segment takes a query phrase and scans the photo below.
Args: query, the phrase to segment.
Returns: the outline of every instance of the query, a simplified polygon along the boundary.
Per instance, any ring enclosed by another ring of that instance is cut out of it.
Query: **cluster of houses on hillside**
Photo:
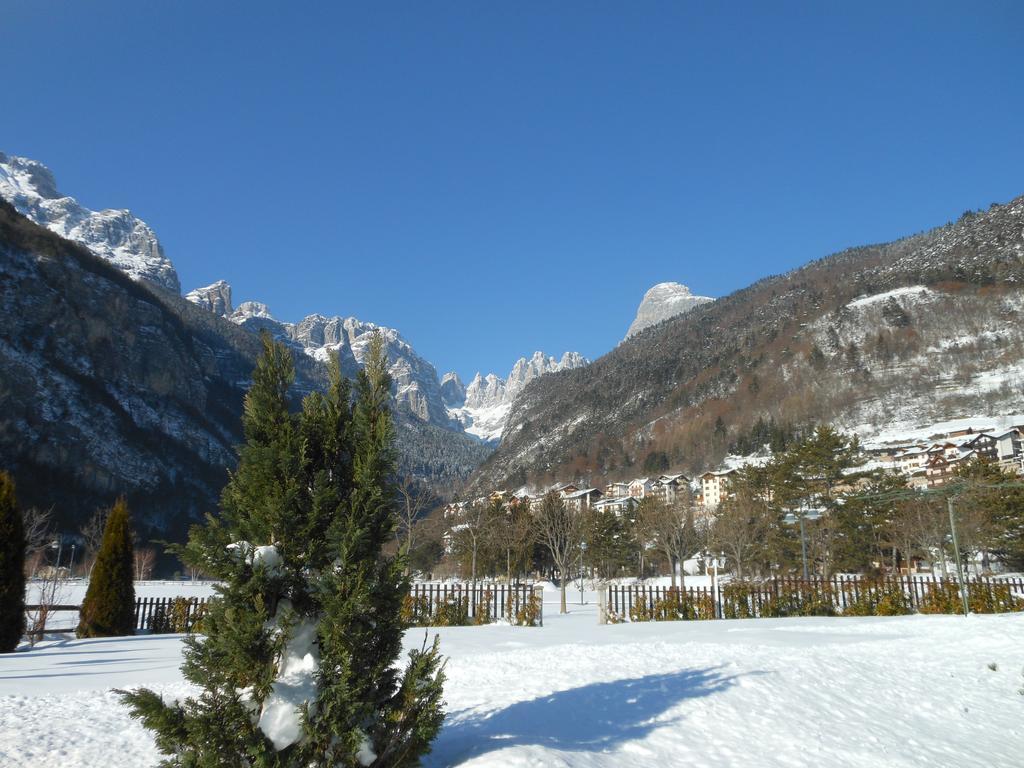
[[[692,478],[682,474],[669,474],[608,483],[602,488],[575,483],[562,483],[537,494],[523,489],[514,492],[497,491],[473,501],[451,503],[444,509],[444,517],[454,522],[462,515],[468,503],[500,501],[510,505],[528,504],[531,509],[537,509],[548,492],[555,491],[568,508],[578,511],[591,509],[609,511],[621,516],[634,510],[643,498],[654,497],[671,504],[683,496],[691,498],[699,508],[711,513],[728,495],[730,482],[739,469],[732,467],[707,472]],[[906,476],[908,486],[919,489],[937,488],[947,483],[964,463],[980,458],[996,463],[1007,473],[1024,475],[1024,425],[1003,430],[985,429],[978,430],[968,429],[949,433],[939,439],[863,449],[869,463],[857,469],[878,469],[887,470]]]
[[[998,464],[1006,473],[1024,474],[1024,454],[1022,450],[1023,426],[997,431],[968,429],[950,433],[940,439],[865,450],[871,458],[871,466],[893,471],[905,476],[909,487],[920,489],[937,488],[946,484],[955,476],[959,467],[979,458]]]

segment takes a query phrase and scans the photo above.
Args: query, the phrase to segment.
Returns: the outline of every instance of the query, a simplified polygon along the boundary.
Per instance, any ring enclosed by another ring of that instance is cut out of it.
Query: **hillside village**
[[[443,509],[445,551],[451,553],[453,539],[465,525],[468,511],[476,505],[501,505],[512,508],[528,508],[534,516],[550,493],[556,493],[567,510],[576,513],[587,511],[612,513],[618,518],[632,518],[644,500],[653,499],[665,504],[691,507],[695,518],[709,524],[714,520],[718,507],[732,494],[731,485],[745,467],[765,465],[773,456],[768,453],[729,458],[723,465],[691,477],[679,472],[599,483],[581,481],[561,482],[540,490],[525,488],[509,491],[499,489],[471,500],[449,503]],[[851,479],[833,488],[838,496],[849,496],[868,486],[870,475],[902,478],[907,489],[921,491],[937,489],[951,482],[961,468],[975,461],[989,462],[1009,476],[1024,476],[1024,424],[1007,428],[967,427],[943,432],[936,430],[929,439],[900,441],[881,445],[858,445],[858,464],[844,471]]]

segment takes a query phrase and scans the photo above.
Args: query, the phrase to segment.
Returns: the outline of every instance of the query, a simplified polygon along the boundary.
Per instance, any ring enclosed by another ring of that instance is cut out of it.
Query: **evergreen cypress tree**
[[[25,586],[24,565],[26,544],[21,513],[17,505],[14,481],[7,472],[0,472],[0,653],[13,652],[17,647],[25,630]]]
[[[413,652],[403,673],[393,667],[402,645],[401,603],[408,590],[402,557],[384,557],[381,549],[393,535],[396,522],[396,458],[390,406],[390,382],[381,338],[375,337],[357,381],[355,404],[336,359],[331,361],[329,390],[306,397],[300,414],[289,414],[287,392],[294,376],[289,352],[266,337],[244,408],[245,445],[240,448],[240,463],[223,493],[221,515],[192,531],[188,555],[223,582],[203,622],[206,636],[187,639],[183,675],[203,690],[198,697],[167,706],[154,692],[143,689],[123,694],[137,718],[154,731],[167,766],[296,766],[412,766],[426,753],[442,722],[442,665],[437,643]]]
[[[80,611],[80,620],[77,630],[78,637],[102,637],[130,635],[134,633],[135,598],[133,580],[133,547],[129,511],[124,497],[116,501],[108,517],[100,547],[90,578],[89,586]]]

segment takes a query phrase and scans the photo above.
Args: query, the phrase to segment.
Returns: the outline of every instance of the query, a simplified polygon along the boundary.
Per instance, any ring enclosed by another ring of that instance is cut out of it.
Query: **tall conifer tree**
[[[403,672],[394,668],[402,643],[401,603],[408,590],[401,558],[383,556],[382,548],[393,535],[396,521],[395,452],[390,406],[390,383],[381,338],[375,338],[357,382],[355,404],[335,358],[330,365],[330,389],[306,397],[300,414],[289,413],[287,391],[294,377],[289,351],[266,337],[244,408],[245,445],[240,449],[240,461],[223,494],[221,515],[192,532],[189,555],[223,582],[203,624],[207,636],[188,639],[183,674],[203,690],[198,697],[170,706],[145,688],[124,695],[134,712],[155,734],[168,766],[412,766],[427,752],[443,720],[441,657],[436,644],[413,652]]]
[[[120,498],[115,503],[107,519],[103,537],[91,575],[88,589],[82,604],[77,632],[79,637],[101,637],[131,635],[134,631],[135,597],[134,593],[133,546],[129,511],[125,498]]]
[[[25,629],[25,586],[24,565],[26,544],[22,516],[17,504],[14,481],[7,472],[0,472],[0,654],[15,651]]]

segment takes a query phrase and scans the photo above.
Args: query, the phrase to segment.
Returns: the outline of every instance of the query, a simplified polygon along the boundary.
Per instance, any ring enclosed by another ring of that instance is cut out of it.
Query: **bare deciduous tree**
[[[668,503],[656,497],[645,498],[639,507],[638,514],[640,528],[651,544],[665,556],[669,564],[671,575],[671,586],[676,588],[676,563],[682,564],[685,560],[698,547],[698,538],[695,530],[694,511],[689,494],[681,494],[674,502]],[[684,582],[685,578],[680,567],[680,580]]]
[[[156,559],[156,551],[150,547],[137,547],[133,550],[135,581],[141,581],[149,579],[152,575]]]
[[[469,504],[462,508],[454,523],[450,528],[451,536],[456,552],[464,556],[468,556],[470,563],[470,578],[475,587],[477,576],[478,557],[492,534],[491,522],[495,514],[493,505],[481,500]]]
[[[556,492],[552,491],[545,495],[535,520],[538,537],[548,550],[555,565],[559,572],[560,598],[560,613],[567,613],[566,589],[571,576],[572,568],[580,557],[584,531],[584,514],[568,508]]]
[[[82,560],[86,575],[90,575],[102,540],[109,509],[103,508],[96,510],[81,527],[79,532],[83,540],[83,556]]]
[[[54,530],[52,508],[45,510],[34,507],[23,512],[23,519],[25,535],[26,551],[25,559],[27,576],[34,579],[37,572],[43,563],[46,550],[53,538]]]
[[[27,611],[27,622],[29,641],[32,645],[43,639],[47,623],[55,606],[60,605],[66,594],[67,570],[53,566],[39,568],[40,577],[32,582],[30,595],[28,603],[36,607]]]
[[[399,485],[398,523],[396,534],[400,544],[401,551],[407,556],[412,552],[416,542],[416,535],[426,514],[436,499],[427,487],[411,478],[405,478]],[[407,562],[406,575],[410,573],[410,567]]]
[[[735,571],[735,576],[741,580],[744,576],[744,566],[762,545],[768,530],[767,510],[762,498],[749,488],[737,487],[732,495],[719,505],[712,526],[712,539],[716,547],[725,553],[732,561]]]
[[[517,578],[524,571],[527,559],[534,543],[533,519],[528,502],[516,502],[502,505],[500,512],[494,519],[493,538],[495,546],[504,554],[506,569],[506,581],[511,584],[514,570]]]

